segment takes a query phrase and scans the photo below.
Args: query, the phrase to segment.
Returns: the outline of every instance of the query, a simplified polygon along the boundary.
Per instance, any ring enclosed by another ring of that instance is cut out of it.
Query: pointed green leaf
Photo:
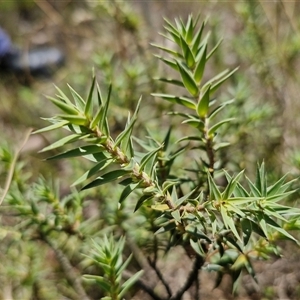
[[[273,185],[269,187],[268,187],[267,191],[267,195],[270,196],[272,196],[276,194],[281,192],[280,190],[284,183],[288,174],[286,174],[281,178]]]
[[[185,87],[184,86],[183,82],[178,80],[166,78],[155,78],[155,80],[160,80],[160,81],[176,85],[181,87]]]
[[[215,92],[223,83],[235,73],[238,69],[238,67],[236,68],[221,79],[212,85],[211,90],[211,94]]]
[[[205,91],[201,92],[198,102],[197,107],[197,112],[198,116],[202,118],[206,116],[208,113],[209,106],[210,94],[210,84]]]
[[[87,124],[87,120],[85,116],[75,115],[64,115],[61,114],[57,115],[57,117],[63,120],[65,120],[69,122],[70,124],[77,125],[85,125]]]
[[[196,58],[197,64],[195,68],[194,75],[194,79],[199,85],[202,79],[206,63],[206,57],[207,45],[204,45],[201,49],[199,53]]]
[[[68,84],[67,84],[72,95],[78,109],[83,112],[84,111],[85,103],[85,102],[81,96]]]
[[[124,190],[123,190],[119,200],[120,204],[121,203],[136,189],[137,189],[140,183],[140,182],[132,184],[131,184],[125,187]]]
[[[69,124],[69,121],[66,121],[64,120],[48,126],[41,129],[37,130],[31,133],[33,134],[37,134],[53,130],[64,127],[65,125]]]
[[[126,175],[127,174],[129,174],[129,171],[124,170],[120,169],[122,170],[115,170],[105,174],[100,177],[99,177],[93,181],[82,188],[82,190],[88,189],[94,187],[102,185],[112,181],[114,181]]]
[[[187,90],[193,97],[197,97],[199,94],[199,89],[193,77],[189,71],[183,66],[183,64],[178,61],[176,61],[183,83]]]
[[[209,128],[208,132],[209,136],[212,136],[221,126],[234,120],[234,118],[229,118],[224,120],[223,120],[214,125],[210,128]]]
[[[221,105],[219,106],[215,109],[209,114],[209,120],[211,121],[220,111],[228,105],[234,102],[234,99],[230,99],[232,100],[229,100],[225,102]]]
[[[57,91],[58,91],[59,95],[56,95],[58,99],[62,100],[64,102],[69,105],[74,106],[74,105],[66,95],[63,91],[56,86],[55,87]]]
[[[234,177],[232,177],[230,181],[227,185],[223,193],[222,192],[223,198],[223,199],[227,199],[231,196],[235,189],[238,183],[244,172],[245,171],[242,171]]]
[[[184,124],[188,124],[200,130],[201,132],[204,128],[204,122],[201,120],[199,120],[192,118],[191,119],[185,120],[181,123]]]
[[[111,288],[111,283],[105,278],[101,276],[96,275],[92,275],[86,274],[82,276],[84,277],[83,278],[87,280],[92,280],[99,284],[102,289],[107,292],[110,292]]]
[[[224,39],[220,39],[216,45],[210,52],[206,57],[206,61],[210,60],[209,59],[214,53],[218,48],[222,42],[223,40]]]
[[[105,133],[105,135],[110,136],[109,131],[109,129],[107,121],[107,114],[110,101],[111,93],[112,89],[112,85],[110,84],[109,88],[106,102],[104,106],[102,117],[101,117],[99,126],[101,131]]]
[[[141,196],[137,202],[136,206],[135,207],[134,212],[136,212],[143,204],[144,203],[147,201],[152,199],[153,197],[153,195],[144,195],[142,196]]]
[[[226,208],[222,205],[220,206],[220,210],[224,224],[226,227],[226,228],[230,229],[236,238],[242,243],[241,237],[240,236],[238,232],[234,223],[234,221],[232,217],[228,215]]]
[[[66,103],[60,100],[58,100],[52,97],[47,96],[47,97],[52,103],[58,107],[63,111],[68,114],[73,115],[78,115],[79,113],[78,109],[72,104]]]
[[[163,99],[168,101],[172,103],[176,103],[184,106],[188,108],[195,109],[196,107],[195,103],[191,100],[189,98],[183,97],[178,97],[173,95],[163,94],[153,93],[152,96],[157,97],[163,98]]]
[[[181,46],[183,53],[184,58],[188,67],[188,68],[193,69],[195,64],[195,58],[189,46],[185,40],[182,36],[180,36]]]
[[[64,158],[68,158],[82,156],[89,155],[89,154],[101,152],[105,150],[103,146],[97,145],[89,145],[87,146],[80,147],[70,150],[66,151],[57,155],[47,158],[47,160],[60,159]]]
[[[85,116],[89,117],[92,116],[92,112],[93,104],[92,106],[93,93],[96,80],[95,75],[92,80],[92,82],[89,93],[88,98],[85,104],[84,112]]]
[[[222,198],[221,192],[220,191],[214,181],[210,173],[208,171],[207,175],[208,173],[208,179],[210,195],[210,200],[214,200],[213,199],[217,200],[221,200]]]
[[[150,43],[150,45],[164,51],[168,53],[172,56],[180,58],[183,58],[183,56],[179,53],[173,50],[159,45],[152,43]]]
[[[108,158],[102,153],[101,154],[103,155],[103,159],[101,160],[93,167],[74,182],[71,186],[75,186],[80,184],[94,175],[100,171],[104,169],[108,166],[113,162],[113,160]]]
[[[140,270],[129,278],[128,280],[123,283],[121,287],[121,291],[118,296],[119,296],[119,299],[123,299],[123,298],[126,293],[134,284],[138,279],[144,272],[143,270]]]
[[[252,222],[249,220],[245,218],[241,219],[241,224],[243,235],[243,239],[244,245],[247,245],[249,241],[252,234]]]
[[[260,192],[257,188],[247,176],[246,177],[246,178],[248,182],[248,184],[250,188],[252,194],[256,197],[260,197],[262,196]]]
[[[178,71],[178,67],[175,61],[173,60],[167,59],[162,57],[158,55],[153,55],[158,58],[166,64],[175,70]]]
[[[66,144],[80,139],[81,137],[82,136],[77,134],[73,134],[59,140],[52,144],[42,149],[40,152],[43,152],[55,149],[62,146]]]
[[[206,255],[205,250],[204,252],[202,245],[198,242],[194,242],[191,238],[190,240],[190,244],[191,246],[198,255],[202,257],[205,257]]]
[[[153,157],[157,155],[158,151],[160,151],[163,147],[163,145],[162,145],[157,148],[151,151],[145,155],[144,156],[141,160],[139,170],[140,172],[143,171],[148,161]]]
[[[190,44],[192,42],[193,36],[194,27],[193,23],[193,19],[191,15],[190,16],[189,14],[188,19],[186,26],[186,35],[185,37],[188,44]]]
[[[205,24],[205,22],[203,22],[200,28],[195,35],[193,39],[192,46],[193,44],[192,49],[192,50],[193,52],[195,56],[199,48],[200,44],[203,31]]]
[[[136,109],[131,119],[129,117],[128,120],[130,122],[127,122],[125,130],[119,134],[115,141],[115,147],[116,147],[121,143],[123,139],[131,135],[132,129],[137,119],[137,116],[139,109],[141,101],[141,96],[140,98],[137,105]],[[128,139],[127,140],[128,142]]]
[[[261,196],[265,197],[267,196],[266,192],[267,188],[266,178],[265,167],[264,161],[259,168],[259,165],[256,170],[256,180],[255,185],[260,192],[261,194]]]

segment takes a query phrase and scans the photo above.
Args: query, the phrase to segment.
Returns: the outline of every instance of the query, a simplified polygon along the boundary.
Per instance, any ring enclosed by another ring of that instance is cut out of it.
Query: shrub
[[[244,175],[244,169],[234,174],[226,166],[222,155],[230,145],[226,140],[226,128],[230,128],[233,118],[226,117],[226,108],[236,105],[234,100],[220,101],[220,90],[238,69],[224,71],[210,78],[206,72],[209,61],[222,43],[209,47],[209,33],[204,35],[205,21],[198,26],[199,18],[189,16],[186,23],[176,18],[175,23],[165,20],[166,33],[162,36],[173,45],[169,47],[153,44],[162,54],[156,55],[157,59],[168,65],[177,78],[162,77],[158,79],[172,86],[171,93],[153,93],[152,96],[171,103],[169,114],[176,126],[168,128],[163,136],[149,130],[144,138],[134,136],[142,99],[138,100],[135,111],[128,115],[124,128],[117,135],[110,128],[110,105],[113,101],[111,84],[104,96],[94,75],[87,98],[83,98],[70,86],[70,97],[58,87],[56,97],[49,97],[50,101],[60,109],[61,113],[46,119],[52,124],[33,133],[39,134],[54,130],[65,129],[69,134],[46,147],[42,151],[51,151],[68,146],[67,150],[51,156],[47,160],[85,158],[93,165],[74,182],[73,186],[79,186],[83,192],[78,192],[74,187],[71,193],[62,197],[56,184],[49,184],[42,178],[35,184],[26,183],[25,178],[18,178],[17,173],[23,166],[19,164],[9,193],[6,198],[9,208],[20,221],[22,233],[9,238],[14,242],[26,238],[30,241],[42,241],[41,247],[50,246],[64,275],[60,288],[61,293],[75,299],[99,298],[106,299],[122,299],[134,284],[145,291],[154,299],[182,299],[184,293],[194,285],[196,286],[195,299],[199,298],[199,270],[215,271],[217,275],[216,286],[220,284],[225,274],[231,276],[233,291],[237,290],[242,273],[248,273],[256,280],[255,272],[252,263],[254,259],[267,258],[271,255],[279,255],[278,240],[284,239],[299,243],[288,231],[298,229],[299,209],[280,203],[294,192],[292,186],[295,180],[286,175],[269,185],[264,162],[258,164],[256,174]],[[171,250],[179,247],[183,248],[193,265],[178,289],[173,289],[158,265],[158,261]],[[98,199],[99,211],[93,215],[92,208],[85,208],[86,203],[85,196],[89,200]],[[45,292],[45,283],[30,273],[31,279],[40,293]],[[152,280],[146,281],[152,274],[149,267],[153,270],[157,280],[161,282],[164,290],[154,289],[156,282]],[[11,162],[16,159],[3,150],[2,160]],[[38,247],[40,242],[27,244],[29,252]],[[143,120],[139,120],[139,129],[147,130]],[[52,287],[51,296],[58,292]],[[81,281],[82,273],[85,281]]]

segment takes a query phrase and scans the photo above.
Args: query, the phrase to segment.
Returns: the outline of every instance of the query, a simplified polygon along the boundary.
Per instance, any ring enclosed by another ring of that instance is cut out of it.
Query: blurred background
[[[210,39],[213,45],[222,37],[222,45],[210,62],[209,72],[213,74],[228,68],[232,69],[239,66],[239,70],[223,90],[224,99],[236,98],[236,104],[225,113],[236,118],[233,124],[223,129],[231,146],[222,152],[225,167],[235,171],[245,168],[252,175],[258,162],[265,161],[271,179],[288,172],[295,177],[299,176],[300,164],[300,98],[300,2],[275,0],[270,2],[256,0],[234,1],[173,1],[169,0],[143,1],[91,1],[21,0],[9,1],[1,0],[0,5],[0,26],[9,34],[14,45],[24,51],[40,47],[56,47],[65,54],[65,64],[49,77],[41,78],[28,74],[18,75],[0,70],[0,143],[12,148],[19,143],[28,128],[38,129],[48,124],[40,117],[50,117],[57,111],[45,96],[56,94],[54,84],[68,94],[68,83],[81,95],[87,95],[93,70],[96,74],[102,89],[106,92],[109,82],[113,84],[111,123],[116,135],[126,121],[128,109],[133,111],[139,97],[143,96],[140,118],[152,130],[165,132],[172,121],[160,113],[169,105],[151,97],[150,93],[163,91],[169,88],[153,79],[171,72],[153,56],[158,52],[150,43],[163,44],[163,39],[157,32],[163,32],[163,17],[173,21],[175,16],[186,20],[188,14],[201,15],[200,20],[208,18],[207,30],[211,31]],[[258,266],[261,284],[264,288],[264,299],[300,299],[299,250],[289,245],[282,245],[287,251],[289,260],[285,259]],[[85,166],[78,162],[43,162],[44,155],[37,152],[58,137],[49,135],[32,136],[22,152],[22,157],[26,157],[26,169],[32,181],[41,173],[47,178],[62,177],[61,190],[66,192]],[[299,193],[292,197],[290,205],[298,205]],[[146,130],[142,128],[136,135],[144,136]],[[0,178],[4,180],[5,173]]]

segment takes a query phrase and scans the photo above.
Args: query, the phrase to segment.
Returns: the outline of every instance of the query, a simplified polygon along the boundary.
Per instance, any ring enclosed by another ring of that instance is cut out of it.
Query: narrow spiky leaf
[[[205,117],[208,113],[209,106],[210,94],[210,84],[205,91],[201,92],[197,106],[197,113],[200,118],[201,118]]]
[[[199,89],[193,77],[189,71],[183,66],[183,64],[178,61],[176,61],[177,65],[179,69],[180,74],[183,81],[183,83],[187,90],[192,96],[197,97],[199,94]]]
[[[58,107],[63,111],[68,114],[73,115],[78,115],[79,113],[78,109],[72,104],[66,103],[62,101],[52,97],[47,96],[47,97],[52,103]]]
[[[188,67],[188,68],[193,69],[195,64],[195,58],[190,48],[185,39],[181,36],[180,35],[181,46],[181,50],[182,48],[184,58]]]
[[[197,56],[196,60],[197,62],[197,64],[194,73],[194,79],[199,85],[202,79],[206,63],[206,57],[207,45],[204,45],[201,49],[201,50]]]
[[[68,84],[67,84],[72,95],[78,109],[79,107],[80,111],[84,111],[85,103],[85,102],[81,96]]]
[[[88,96],[88,98],[85,104],[84,113],[87,117],[88,117],[92,116],[92,112],[93,104],[92,106],[93,102],[92,104],[93,96],[92,98],[93,94],[94,88],[96,80],[95,75],[92,80],[92,82]]]
[[[82,188],[82,190],[88,189],[94,187],[99,186],[118,179],[123,177],[124,175],[129,174],[129,171],[123,170],[114,170],[99,177],[93,181]]]
[[[172,103],[176,103],[184,106],[191,109],[195,109],[196,107],[195,103],[190,99],[185,97],[178,97],[173,95],[163,94],[153,93],[152,96],[157,97],[163,98],[163,99],[168,101]]]

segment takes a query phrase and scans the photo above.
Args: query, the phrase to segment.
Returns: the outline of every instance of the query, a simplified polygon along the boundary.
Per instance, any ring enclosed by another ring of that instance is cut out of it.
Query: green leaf
[[[153,78],[156,80],[160,80],[160,81],[176,85],[181,87],[185,87],[184,86],[183,82],[178,80],[167,78]],[[176,66],[177,68],[177,65]]]
[[[205,22],[203,22],[200,28],[195,35],[192,42],[192,50],[194,54],[195,56],[199,48],[200,44],[203,31],[203,30],[205,26]]]
[[[83,112],[84,111],[85,103],[85,102],[81,96],[68,84],[67,84],[71,93],[76,104],[77,108]]]
[[[257,187],[253,184],[251,180],[246,176],[246,178],[248,182],[248,184],[250,188],[252,194],[256,197],[260,197],[262,196],[260,192]]]
[[[201,245],[198,241],[196,242],[195,242],[191,239],[190,238],[190,243],[192,248],[193,248],[196,253],[202,257],[205,257],[206,255],[205,251],[204,251],[202,246]]]
[[[56,86],[55,87],[57,91],[58,91],[59,95],[56,94],[57,98],[61,100],[65,103],[69,105],[74,106],[74,105],[66,95],[63,91]]]
[[[150,45],[166,52],[175,57],[182,58],[184,57],[179,53],[173,50],[159,45],[152,43],[150,43]]]
[[[152,199],[153,197],[153,195],[144,195],[142,196],[141,196],[137,202],[136,206],[135,207],[134,212],[136,212],[143,204],[144,203],[147,201]]]
[[[62,115],[60,114],[56,116],[59,118],[67,121],[71,124],[76,125],[85,125],[87,124],[87,120],[85,116],[75,115]]]
[[[81,177],[76,180],[71,186],[75,186],[81,184],[81,183],[97,173],[98,172],[104,169],[108,166],[113,162],[113,160],[106,157],[103,153],[98,153],[101,154],[102,154],[103,159],[101,160],[99,159],[98,163],[88,171],[84,173]]]
[[[184,58],[188,67],[188,68],[193,69],[195,65],[195,58],[189,46],[185,40],[182,36],[180,36],[181,46],[183,53]]]
[[[170,101],[168,102],[179,104],[191,109],[195,109],[196,107],[195,103],[191,100],[189,98],[183,97],[178,97],[173,95],[163,94],[153,93],[152,96],[157,97],[163,98],[165,100]]]
[[[221,192],[220,191],[214,181],[210,173],[208,172],[207,171],[208,177],[209,188],[210,194],[210,199],[213,200],[213,199],[217,200],[221,200],[222,198]]]
[[[234,177],[232,177],[230,181],[227,185],[224,192],[222,193],[223,197],[223,199],[227,199],[231,196],[235,189],[238,183],[244,172],[245,171],[242,171]]]
[[[90,154],[95,153],[101,152],[105,150],[103,146],[97,145],[89,145],[87,146],[80,147],[70,150],[66,151],[57,155],[47,158],[47,160],[59,159],[66,158],[81,156],[85,156]]]
[[[247,245],[249,241],[252,234],[252,224],[253,222],[248,219],[244,218],[242,219],[241,220],[241,226],[243,234],[243,239],[244,245]]]
[[[210,121],[224,108],[228,105],[234,102],[234,99],[233,99],[226,101],[226,102],[219,106],[215,109],[209,114],[209,119]]]
[[[281,178],[273,185],[269,187],[268,186],[267,193],[268,197],[271,196],[278,194],[276,193],[281,193],[281,188],[283,185],[285,181],[287,176],[289,175],[287,174],[286,174]],[[288,186],[289,188],[289,185]]]
[[[141,270],[140,271],[131,276],[129,279],[122,284],[121,289],[122,289],[118,296],[119,296],[119,299],[122,299],[125,294],[134,284],[143,273],[145,271]]]
[[[202,86],[202,90],[207,89],[205,88],[209,85],[211,85],[215,83],[220,80],[229,73],[229,71],[231,70],[227,69],[223,71],[218,74],[209,80]]]
[[[101,288],[107,292],[110,292],[111,290],[111,282],[110,282],[105,278],[101,276],[96,275],[92,275],[87,274],[83,275],[83,278],[87,280],[92,280],[99,284]]]
[[[194,73],[194,79],[199,85],[202,79],[206,63],[206,57],[207,45],[204,45],[201,49],[199,53],[196,58],[197,64]]]
[[[55,149],[62,146],[66,144],[80,139],[81,137],[82,136],[77,134],[73,134],[59,140],[52,144],[42,149],[40,152],[43,152]]]
[[[193,97],[197,97],[199,94],[199,89],[192,75],[183,65],[183,64],[178,61],[176,61],[183,83],[187,90]]]
[[[216,45],[210,52],[207,56],[206,59],[207,62],[212,55],[213,55],[220,45],[222,43],[223,39],[220,39]]]
[[[102,106],[103,101],[102,100],[102,96],[100,87],[97,81],[96,85],[97,91],[97,95],[98,105],[101,106]]]
[[[190,16],[189,14],[188,19],[186,26],[186,32],[185,39],[186,37],[186,41],[189,45],[192,42],[193,38],[194,25],[193,24],[193,19],[191,15]]]
[[[63,101],[55,99],[55,98],[48,96],[47,97],[52,103],[58,107],[63,111],[68,114],[73,115],[78,115],[79,113],[78,109],[71,103],[69,104],[68,102],[68,104]]]
[[[83,190],[91,188],[105,184],[109,182],[114,181],[130,173],[129,171],[123,170],[114,170],[99,177],[93,181],[82,188],[82,190]]]
[[[242,243],[242,241],[240,236],[235,226],[233,218],[228,215],[226,208],[222,205],[220,206],[220,210],[225,227],[230,229],[236,238]]]
[[[210,85],[209,85],[205,91],[204,89],[203,93],[201,92],[197,106],[197,112],[198,116],[202,118],[206,116],[208,113],[209,106],[210,94]]]
[[[236,68],[221,79],[212,85],[211,90],[211,94],[213,94],[223,83],[235,73],[238,69],[238,67]]]
[[[111,93],[112,89],[112,85],[110,84],[109,88],[106,102],[104,106],[102,117],[101,117],[99,126],[101,131],[105,133],[105,135],[110,136],[109,131],[109,129],[107,121],[107,114],[110,101]]]
[[[203,121],[201,120],[199,120],[192,118],[191,119],[185,120],[181,123],[184,124],[188,124],[200,130],[201,132],[204,128],[204,124],[205,125]]]
[[[123,190],[119,200],[120,204],[121,203],[136,189],[137,189],[140,183],[140,182],[132,184],[131,184],[125,187],[124,190]]]
[[[223,120],[214,125],[210,128],[209,127],[208,134],[210,136],[211,136],[223,125],[234,120],[234,118],[229,118],[224,120]]]
[[[140,164],[139,171],[142,172],[146,165],[149,160],[156,155],[157,155],[158,151],[160,151],[163,147],[163,145],[160,145],[159,147],[151,151],[144,156],[141,160]]]
[[[68,122],[70,121],[67,121],[63,120],[65,121],[60,121],[56,123],[43,128],[35,131],[31,133],[33,134],[37,134],[53,130],[64,127],[65,126],[70,123]]]
[[[153,55],[158,58],[166,64],[175,70],[178,71],[178,67],[175,61],[173,60],[167,59],[158,55]]]
[[[131,119],[129,117],[128,120],[130,122],[127,122],[125,130],[119,134],[115,141],[115,147],[117,147],[125,138],[126,142],[127,143],[123,143],[121,148],[125,153],[129,142],[129,138],[131,134],[133,127],[137,119],[137,116],[139,109],[141,101],[141,96],[140,98],[135,111]]]
[[[92,109],[93,109],[92,105],[93,93],[96,80],[95,76],[93,76],[92,82],[89,93],[88,98],[85,104],[84,112],[85,116],[89,117],[92,116]]]

